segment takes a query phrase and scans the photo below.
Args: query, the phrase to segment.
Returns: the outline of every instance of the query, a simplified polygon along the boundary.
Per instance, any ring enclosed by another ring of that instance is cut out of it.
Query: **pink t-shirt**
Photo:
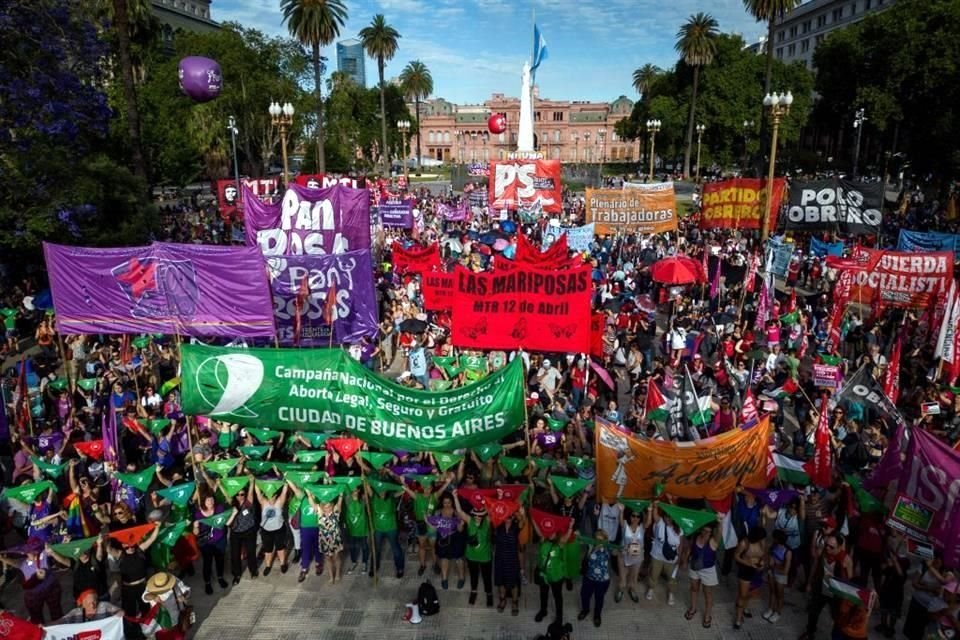
[[[767,329],[767,341],[768,345],[778,344],[780,341],[780,335],[781,331],[779,326],[772,326]]]

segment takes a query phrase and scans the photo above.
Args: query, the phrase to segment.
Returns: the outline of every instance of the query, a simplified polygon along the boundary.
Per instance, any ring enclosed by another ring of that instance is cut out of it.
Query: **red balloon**
[[[505,132],[507,128],[506,118],[501,113],[494,113],[488,120],[488,130],[493,134],[500,134]]]

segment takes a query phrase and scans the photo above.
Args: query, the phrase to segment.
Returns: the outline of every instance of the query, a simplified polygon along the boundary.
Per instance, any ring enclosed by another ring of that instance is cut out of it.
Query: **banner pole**
[[[697,415],[701,417],[703,416],[703,411],[701,407],[700,398],[696,391],[696,389],[687,365],[684,364],[685,373],[690,384],[691,390],[694,396],[695,400],[697,404]],[[687,425],[692,427],[695,434],[697,431],[696,425]]]
[[[197,473],[195,456],[193,450],[193,440],[192,433],[191,416],[185,413],[185,424],[187,432],[188,444],[189,451],[188,454],[194,479],[197,480]],[[181,365],[183,360],[182,351],[182,342],[180,334],[178,332],[175,336],[175,341]],[[181,394],[184,383],[181,378]]]

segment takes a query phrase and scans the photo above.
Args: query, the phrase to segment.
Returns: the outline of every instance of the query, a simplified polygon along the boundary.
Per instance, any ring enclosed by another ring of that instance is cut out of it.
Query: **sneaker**
[[[448,590],[449,588],[449,581],[445,579],[441,581],[441,585],[443,590]]]
[[[419,577],[423,576],[426,570],[426,566],[422,565],[420,566],[419,566],[417,575]]]
[[[593,619],[593,622],[594,626],[599,628],[601,625],[601,618],[599,615],[595,615]]]
[[[475,604],[477,599],[477,592],[471,592],[469,595],[468,602],[471,606]]]
[[[770,615],[771,617],[774,613],[772,609],[769,609],[761,615],[762,619],[769,621]]]
[[[672,607],[675,603],[675,599],[673,594],[672,593],[668,595],[667,604]]]
[[[347,569],[346,574],[347,575],[353,575],[353,574],[357,567],[357,563],[353,563],[352,566]]]
[[[624,593],[622,590],[618,590],[616,594],[615,595],[614,599],[616,603],[620,603],[622,601]]]
[[[780,614],[775,612],[770,616],[767,619],[769,623],[774,624],[780,619]]]
[[[458,590],[463,589],[463,588],[465,584],[465,580],[461,579],[457,581],[457,588]]]
[[[634,603],[638,603],[639,601],[639,597],[637,593],[631,588],[629,589],[628,590],[628,594],[630,598]]]
[[[653,600],[654,595],[652,589],[648,589],[646,592],[645,597],[646,600]]]

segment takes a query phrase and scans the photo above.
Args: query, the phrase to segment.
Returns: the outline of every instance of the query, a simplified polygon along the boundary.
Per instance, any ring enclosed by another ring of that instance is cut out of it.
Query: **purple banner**
[[[385,200],[380,202],[379,209],[379,213],[383,226],[388,227],[394,227],[411,228],[413,225],[413,215],[412,213],[414,204],[412,199],[406,199],[402,200]]]
[[[338,184],[327,188],[311,188],[291,183],[280,202],[273,204],[261,203],[252,197],[248,198],[243,185],[245,204],[244,218],[247,245],[259,247],[264,256],[340,254],[349,251],[369,249],[371,245],[370,226],[369,193],[368,189],[355,189]]]
[[[931,535],[943,550],[943,558],[945,566],[954,567],[960,563],[960,506],[958,502],[960,479],[960,454],[934,436],[919,428],[912,428],[910,432],[910,440],[898,483],[898,492],[917,500],[932,508],[935,514]]]
[[[273,293],[274,313],[281,343],[285,345],[298,344],[294,337],[298,294],[302,289],[305,278],[307,285],[307,298],[302,302],[299,347],[325,347],[330,344],[330,326],[324,321],[324,310],[331,287],[335,288],[336,302],[334,313],[334,343],[356,343],[362,336],[375,337],[379,330],[370,251],[362,250],[336,255],[318,255],[271,257],[266,258]]]
[[[462,202],[459,206],[455,207],[444,203],[438,203],[436,207],[437,213],[447,221],[463,221],[467,219],[467,215],[469,212],[469,204],[466,202]]]
[[[269,286],[261,255],[255,247],[214,246],[155,243],[147,247],[97,249],[44,243],[44,251],[56,314],[57,330],[65,334],[111,334],[160,333],[205,337],[251,337],[274,336],[275,330]]]

